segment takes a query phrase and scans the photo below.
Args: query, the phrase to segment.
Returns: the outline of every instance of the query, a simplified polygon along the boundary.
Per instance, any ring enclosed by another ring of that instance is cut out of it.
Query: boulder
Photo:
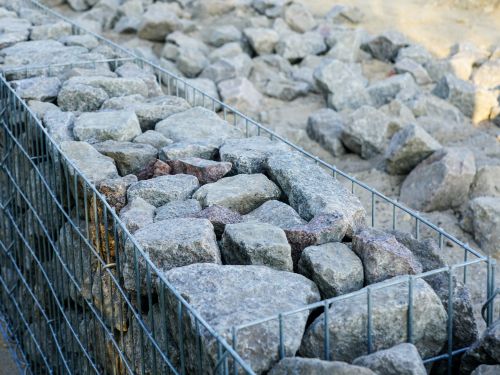
[[[284,143],[271,140],[269,138],[261,136],[253,136],[253,137],[237,139],[229,139],[224,142],[219,151],[220,159],[225,162],[230,162],[233,166],[233,172],[239,174],[243,174],[262,173],[265,168],[265,164],[268,157],[276,153],[281,153],[290,151]]]
[[[276,52],[280,55],[292,62],[300,60],[309,55],[317,55],[326,51],[327,47],[323,38],[320,34],[314,31],[309,31],[303,34],[291,33],[282,36],[276,46]]]
[[[224,57],[213,62],[204,69],[199,77],[209,79],[217,83],[223,81],[241,77],[242,78],[247,78],[252,67],[252,59],[245,53],[240,53],[234,56]]]
[[[63,37],[58,40],[66,46],[80,46],[89,49],[89,50],[95,48],[99,45],[99,41],[95,36],[88,34],[83,35],[68,35]]]
[[[498,246],[500,235],[499,231],[497,230],[500,224],[500,197],[479,197],[474,199],[470,203],[470,209],[472,213],[472,222],[475,238],[479,243],[485,252],[496,258],[500,258],[500,250]]]
[[[361,45],[361,49],[371,54],[375,58],[382,61],[394,62],[399,52],[403,48],[408,47],[409,44],[407,40],[401,33],[394,31],[388,31],[374,37]]]
[[[429,117],[442,119],[443,121],[462,124],[465,118],[458,108],[446,101],[433,95],[424,94],[419,96],[414,100],[410,101],[408,104],[412,111],[415,117],[420,117],[427,116]]]
[[[213,205],[202,210],[192,215],[193,217],[207,219],[211,222],[214,227],[215,234],[219,240],[221,237],[225,230],[226,225],[230,224],[234,224],[242,222],[242,217],[239,213],[222,206],[217,205]]]
[[[198,141],[198,143],[180,142],[176,142],[164,147],[160,151],[160,159],[165,161],[172,160],[176,160],[189,157],[193,157],[207,159],[214,159],[218,151],[218,147]]]
[[[223,178],[214,183],[208,184],[201,187],[192,197],[199,200],[203,207],[208,207],[214,205],[219,205],[230,209],[236,211],[241,214],[246,214],[253,210],[268,200],[279,198],[281,192],[279,188],[263,174],[243,174],[235,176]]]
[[[476,198],[482,196],[500,197],[500,166],[496,165],[487,165],[478,169],[471,187],[470,198]]]
[[[26,100],[51,101],[57,97],[61,86],[60,78],[54,77],[36,77],[34,78],[27,78],[27,79],[11,81],[10,83],[12,87],[20,97]]]
[[[202,142],[215,145],[217,148],[225,139],[234,138],[241,138],[242,134],[238,129],[220,118],[217,114],[207,109],[200,107],[196,107],[183,112],[175,114],[156,124],[155,130],[161,133],[166,137],[171,139],[175,142],[188,142],[192,144]]]
[[[234,79],[226,80],[219,83],[218,87],[222,100],[227,104],[236,108],[243,113],[258,113],[261,109],[261,102],[263,98],[259,91],[257,91],[251,82],[245,78],[236,78]]]
[[[157,177],[169,175],[171,173],[171,169],[169,165],[163,161],[158,159],[154,159],[147,163],[145,167],[136,173],[138,180],[146,180]]]
[[[398,59],[395,65],[395,69],[396,73],[401,74],[408,73],[412,75],[417,84],[424,85],[432,83],[432,80],[424,67],[418,63],[408,58]]]
[[[298,264],[298,272],[316,283],[320,292],[322,299],[327,299],[359,290],[363,287],[364,283],[363,265],[361,261],[351,249],[343,243],[337,242],[331,242],[322,245],[306,247],[303,251]]]
[[[181,22],[169,4],[160,2],[148,5],[146,12],[141,17],[141,22],[138,27],[138,36],[143,39],[164,42],[166,35],[180,28],[181,26]]]
[[[416,347],[410,343],[402,343],[391,348],[360,357],[354,360],[352,364],[372,369],[376,374],[397,375],[426,375],[427,372],[419,353]]]
[[[160,149],[173,143],[173,141],[167,138],[160,133],[156,131],[152,130],[148,130],[134,138],[132,142],[142,144],[147,144],[152,146],[159,150]]]
[[[342,116],[332,109],[324,108],[313,113],[309,116],[306,130],[309,137],[320,144],[323,148],[329,152],[334,156],[338,156],[343,155],[346,151],[342,143],[341,138],[344,126],[344,120]]]
[[[57,22],[40,25],[36,25],[32,27],[30,35],[30,40],[47,40],[52,39],[56,40],[62,37],[67,36],[72,34],[72,26],[70,23],[63,21],[57,21]]]
[[[158,99],[161,103],[165,100],[169,100],[171,101],[177,99],[178,103],[184,104],[181,98],[174,97],[170,97],[164,98],[164,94],[160,84],[160,78],[155,75],[151,70],[142,69],[136,64],[130,63],[126,63],[115,69],[115,73],[120,77],[127,78],[139,78],[145,83],[148,88],[148,98],[163,97]],[[157,103],[154,100],[153,103]]]
[[[58,109],[55,110],[47,110],[43,117],[43,123],[49,134],[56,144],[59,144],[64,141],[74,141],[73,128],[75,117],[72,112],[63,112]]]
[[[423,211],[444,210],[451,208],[458,207],[467,200],[470,186],[473,181],[476,170],[474,156],[471,151],[459,148],[444,148],[437,151],[423,161],[415,167],[405,180],[401,188],[400,200],[415,209]]]
[[[146,295],[148,291],[145,256],[162,272],[195,263],[221,263],[220,252],[216,240],[212,225],[207,219],[184,218],[159,221],[137,230],[134,234],[135,241],[142,249],[145,255],[136,254],[137,249],[130,239],[125,244],[124,259],[122,259],[124,285],[127,290]],[[154,291],[156,275],[149,267],[153,281],[151,287]]]
[[[57,98],[57,102],[61,110],[66,111],[91,112],[98,110],[109,97],[105,90],[100,88],[82,84],[72,84],[70,85],[64,85],[60,91]]]
[[[286,204],[277,200],[269,200],[254,210],[244,216],[244,221],[249,222],[253,221],[267,223],[274,225],[282,229],[286,229],[302,225],[306,223],[293,208]]]
[[[195,176],[202,185],[204,184],[216,182],[222,178],[233,168],[231,163],[215,161],[192,157],[174,160],[171,160],[167,162],[171,168],[172,174],[186,174]]]
[[[224,263],[234,265],[263,265],[277,270],[286,271],[293,271],[291,252],[291,248],[288,242],[284,231],[280,228],[267,223],[251,222],[246,222],[226,225],[222,240],[221,252]]]
[[[310,87],[309,83],[305,82],[296,81],[288,78],[281,77],[277,77],[265,83],[263,92],[268,96],[277,98],[286,101],[291,101],[297,98],[297,97],[306,95],[309,91]]]
[[[408,72],[403,74],[398,74],[371,84],[368,88],[369,95],[373,104],[377,108],[390,102],[395,99],[399,99],[405,102],[416,98],[420,94],[420,90],[413,77]]]
[[[251,3],[252,6],[256,11],[269,17],[275,17],[281,14],[283,7],[285,3],[285,0],[253,0]]]
[[[139,122],[135,113],[131,111],[124,110],[122,111],[94,112],[83,113],[76,119],[73,130],[74,135],[76,140],[95,142],[110,140],[121,141],[130,141],[141,133]]]
[[[148,96],[149,89],[145,82],[139,78],[110,77],[108,76],[90,76],[75,76],[68,79],[63,85],[63,89],[67,86],[82,85],[103,89],[109,97],[116,97],[134,95],[140,95],[144,97]]]
[[[253,27],[244,29],[244,34],[253,50],[258,55],[273,54],[275,47],[279,40],[279,34],[275,30],[267,28],[257,28]]]
[[[225,44],[233,42],[237,42],[241,40],[242,34],[234,25],[221,25],[223,26],[218,26],[211,29],[206,37],[206,42],[215,47],[220,47]]]
[[[243,53],[242,47],[241,47],[240,43],[232,42],[233,43],[228,43],[218,48],[217,48],[210,52],[208,56],[210,61],[213,62],[223,58],[229,58],[240,54]]]
[[[283,358],[278,364],[273,367],[269,373],[269,375],[300,375],[304,374],[325,375],[335,374],[338,375],[376,375],[371,370],[366,368],[348,364],[348,363],[336,361],[325,361],[318,359],[295,357]]]
[[[172,201],[156,209],[155,213],[154,222],[159,221],[177,218],[182,218],[191,217],[202,210],[200,203],[194,199],[189,199],[185,200]]]
[[[153,223],[153,219],[155,214],[155,207],[139,197],[132,199],[121,211],[120,214],[120,218],[123,222],[130,233],[133,234],[138,230],[149,225]]]
[[[298,154],[292,153],[276,154],[268,158],[266,170],[273,181],[279,185],[287,197],[289,203],[299,214],[304,220],[311,220],[314,216],[322,214],[332,214],[343,218],[347,223],[347,235],[351,235],[359,228],[364,226],[366,213],[359,200],[340,183],[320,167]]]
[[[387,162],[386,169],[389,174],[407,174],[418,164],[434,152],[441,148],[440,142],[438,142],[423,129],[419,126],[414,124],[409,124],[403,129],[396,133],[392,138],[385,155]]]
[[[190,198],[194,192],[198,189],[199,185],[198,180],[194,176],[180,174],[176,175],[169,175],[157,177],[132,184],[128,190],[127,195],[129,200],[139,197],[145,200],[156,207],[162,206],[172,201],[179,200],[184,200]]]
[[[414,44],[410,44],[409,46],[399,49],[397,57],[397,61],[406,59],[410,59],[423,66],[430,61],[433,60],[433,57],[429,51],[424,47],[420,45]]]
[[[297,32],[302,33],[309,31],[316,27],[317,23],[312,15],[309,11],[303,4],[297,3],[292,3],[285,7],[283,16],[285,21],[290,27],[293,30]]]
[[[408,282],[406,277],[401,277],[398,284],[389,285],[396,280],[392,279],[380,284],[381,288],[371,289],[371,328],[372,350],[376,351],[390,348],[396,345],[407,341],[408,291]],[[342,361],[350,362],[362,355],[367,354],[367,297],[365,293],[347,299],[343,299],[332,304],[328,311],[328,329],[331,342],[336,344],[330,346],[330,358]],[[424,359],[438,354],[446,341],[447,314],[441,302],[430,286],[423,279],[417,279],[413,286],[413,322],[412,341]],[[314,321],[305,332],[299,352],[302,356],[313,358],[323,357],[324,353],[325,316],[323,311]]]
[[[364,19],[365,15],[361,9],[356,6],[352,5],[340,5],[340,4],[332,7],[330,11],[325,15],[325,19],[336,24],[337,23],[348,22],[346,23],[358,24]]]
[[[196,49],[188,48],[180,48],[176,60],[177,67],[185,76],[190,78],[194,78],[200,74],[201,72],[209,63],[208,59],[205,54],[201,51]]]
[[[366,228],[354,234],[352,241],[352,249],[359,257],[363,263],[366,284],[373,284],[399,275],[418,274],[422,272],[422,266],[410,250],[405,246],[398,242],[394,236],[388,233],[372,228]]]
[[[183,295],[215,331],[219,335],[231,345],[232,339],[232,327],[256,321],[304,306],[319,300],[319,295],[315,284],[300,275],[276,270],[261,266],[219,266],[211,264],[195,264],[171,270],[165,274],[167,281]],[[251,326],[237,333],[235,349],[246,363],[257,373],[263,373],[269,370],[278,360],[279,337],[278,320],[274,319],[263,323]],[[196,367],[196,349],[199,342],[201,346],[203,368],[214,369],[217,361],[217,348],[214,337],[204,329],[198,331],[191,314],[184,314],[184,337],[178,337],[179,327],[176,313],[178,306],[177,300],[168,294],[168,316],[177,344],[182,339],[184,343],[187,368],[192,372]],[[283,343],[286,355],[293,356],[297,350],[306,325],[308,312],[299,312],[283,319],[284,336]],[[270,294],[269,285],[276,286]],[[243,307],[235,309],[235,306]]]
[[[116,213],[120,213],[121,209],[127,204],[127,190],[129,186],[133,183],[137,182],[137,177],[134,175],[128,175],[123,177],[103,180],[98,183],[97,187],[99,191],[103,195],[110,206],[115,209]]]
[[[157,149],[150,145],[138,143],[114,141],[115,140],[109,140],[104,142],[95,144],[94,147],[102,154],[111,157],[116,163],[120,175],[124,176],[130,174],[135,174],[142,170],[150,163],[156,161],[158,152]]]
[[[484,332],[478,341],[475,342],[463,355],[460,367],[460,374],[469,374],[481,365],[494,365],[500,363],[500,320],[495,320]]]
[[[360,48],[361,44],[367,37],[367,31],[360,29],[352,29],[348,27],[333,27],[326,38],[326,41],[330,49],[327,54],[328,57],[348,63],[352,63],[361,61],[363,57],[363,53]]]
[[[481,65],[475,72],[472,78],[473,82],[478,86],[488,89],[496,89],[500,88],[500,59],[496,59],[487,62]]]

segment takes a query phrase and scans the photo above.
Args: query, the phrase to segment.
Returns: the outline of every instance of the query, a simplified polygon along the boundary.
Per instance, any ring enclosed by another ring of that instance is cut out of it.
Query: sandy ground
[[[347,0],[342,1],[328,0],[299,0],[310,8],[312,12],[318,15],[322,15],[329,11],[336,4],[356,5],[366,14],[361,26],[372,33],[378,33],[392,29],[402,32],[413,41],[421,44],[439,57],[444,57],[448,55],[449,49],[455,43],[468,41],[486,49],[492,45],[500,45],[500,6],[479,6],[469,10],[464,7],[450,6],[453,1],[447,0]],[[491,4],[495,3],[495,0],[481,2]],[[455,0],[455,4],[461,1]]]

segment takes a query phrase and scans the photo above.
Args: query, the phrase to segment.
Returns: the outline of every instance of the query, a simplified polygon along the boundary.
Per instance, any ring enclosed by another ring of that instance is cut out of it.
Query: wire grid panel
[[[27,106],[13,91],[4,78],[0,76],[0,99],[2,107],[0,231],[0,274],[2,313],[8,317],[28,361],[28,370],[33,373],[140,373],[145,374],[224,373],[231,363],[242,373],[254,373],[238,355],[171,287],[138,246],[107,203],[73,163],[65,157]],[[134,293],[130,294],[122,288],[122,265],[125,260],[133,265],[137,282]],[[195,355],[189,363],[185,359],[193,348],[184,347],[182,337],[194,337]],[[217,353],[205,353],[202,338],[218,347]],[[175,333],[167,316],[176,316]]]

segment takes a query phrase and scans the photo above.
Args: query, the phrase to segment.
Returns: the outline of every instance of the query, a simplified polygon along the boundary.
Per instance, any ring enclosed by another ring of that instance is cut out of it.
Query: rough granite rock
[[[253,27],[244,29],[244,34],[248,41],[250,45],[257,55],[273,54],[275,47],[279,40],[279,34],[275,30],[267,28],[259,28]]]
[[[424,85],[432,83],[432,79],[430,78],[428,73],[424,67],[413,60],[406,58],[402,59],[399,59],[395,65],[395,69],[396,73],[401,74],[408,73],[412,75],[418,85]]]
[[[187,218],[178,218],[160,221],[148,225],[134,233],[135,240],[142,248],[148,258],[161,272],[165,272],[173,268],[180,267],[195,263],[222,263],[212,224],[207,219]],[[137,265],[135,263],[135,247],[130,240],[126,240],[123,264],[123,275],[125,288],[130,291],[139,292],[143,295],[147,294],[146,262],[143,256],[137,255]],[[136,265],[139,271],[139,286],[141,290],[137,291],[136,280],[137,275],[135,271]],[[153,287],[156,275],[152,271]]]
[[[141,69],[138,65],[130,63],[125,63],[116,69],[115,72],[119,77],[130,78],[139,78],[145,83],[148,88],[148,98],[162,97],[158,100],[163,101],[164,99],[175,100],[175,99],[171,97],[163,98],[164,94],[158,78],[150,71],[143,69]],[[182,98],[177,98],[178,102],[182,105],[184,104],[181,99]]]
[[[50,109],[51,110],[47,110],[43,116],[43,123],[49,134],[56,143],[59,144],[64,141],[74,141],[73,132],[73,128],[75,117],[72,112],[63,112],[58,109],[54,110]]]
[[[214,205],[219,205],[230,209],[236,211],[241,214],[246,214],[253,210],[266,201],[279,198],[282,193],[279,188],[263,174],[243,174],[235,176],[223,178],[214,183],[208,184],[201,187],[192,197],[199,200],[203,207],[208,207]]]
[[[156,207],[162,206],[172,201],[179,200],[184,200],[190,198],[194,192],[198,189],[199,183],[195,176],[181,174],[176,175],[171,175],[156,177],[149,180],[139,181],[136,183],[132,184],[127,193],[128,199],[131,200],[137,197],[140,197]]]
[[[149,162],[144,168],[136,173],[138,180],[146,180],[157,177],[169,175],[171,172],[171,168],[167,163],[163,161],[158,159],[154,159]]]
[[[361,44],[368,36],[366,31],[361,29],[351,29],[353,28],[338,26],[340,27],[335,27],[329,30],[329,33],[326,37],[327,44],[331,47],[326,56],[348,63],[358,62],[363,59],[363,52],[360,48]]]
[[[158,3],[150,4],[141,18],[141,22],[138,27],[138,36],[143,39],[154,41],[159,41],[163,42],[168,34],[180,28],[181,26],[181,22],[169,3]]]
[[[195,176],[202,185],[204,184],[216,182],[222,178],[231,171],[232,164],[227,162],[219,162],[193,157],[184,158],[175,160],[170,160],[167,162],[171,169],[171,174],[186,174]]]
[[[495,320],[485,331],[481,336],[479,340],[474,343],[463,356],[460,367],[460,374],[469,374],[478,367],[483,364],[489,365],[500,364],[500,320]]]
[[[408,176],[403,183],[401,189],[400,200],[411,207],[422,211],[445,210],[451,208],[458,207],[467,200],[470,186],[473,181],[476,171],[474,154],[467,149],[455,148],[444,148],[437,151],[417,165]]]
[[[101,153],[112,158],[116,163],[119,173],[123,176],[137,173],[143,169],[150,163],[156,161],[158,152],[157,149],[150,145],[130,142],[123,142],[110,140],[100,143],[94,144],[94,147]]]
[[[498,259],[500,258],[500,250],[498,246],[500,238],[500,233],[498,230],[500,223],[500,197],[479,197],[474,199],[470,203],[470,209],[472,212],[472,221],[475,239],[477,240],[485,252]]]
[[[306,223],[293,208],[286,204],[277,200],[269,200],[254,210],[244,216],[243,220],[246,222],[253,221],[268,223],[284,229],[298,226]]]
[[[186,111],[172,115],[166,119],[156,124],[155,130],[161,133],[166,137],[171,139],[175,142],[188,142],[191,144],[195,144],[199,142],[213,144],[218,147],[225,139],[232,138],[242,138],[243,136],[239,130],[222,119],[213,112],[202,107],[196,107]]]
[[[173,143],[173,141],[167,138],[160,133],[153,130],[148,130],[134,138],[133,142],[135,143],[148,144],[154,147],[159,150],[160,149]]]
[[[317,142],[326,150],[334,156],[339,156],[345,154],[346,150],[342,143],[341,138],[345,122],[344,117],[332,109],[324,108],[311,114],[308,119],[307,130],[309,137]]]
[[[481,65],[475,72],[472,78],[473,82],[477,85],[484,88],[489,89],[494,89],[500,87],[500,59],[496,59],[487,62]]]
[[[381,34],[372,38],[372,39],[361,45],[361,49],[371,54],[375,58],[382,61],[394,62],[398,54],[401,49],[410,46],[407,40],[401,33],[394,31],[389,31]]]
[[[408,289],[408,282],[406,277],[399,277],[398,284],[388,286],[395,278],[379,284],[386,287],[371,291],[371,306],[372,318],[371,322],[372,350],[382,350],[407,341]],[[328,323],[330,339],[336,345],[330,345],[330,357],[339,360],[349,362],[362,355],[367,354],[367,295],[363,294],[333,303],[328,312]],[[421,279],[416,279],[413,288],[413,330],[412,339],[414,344],[424,359],[438,354],[446,341],[446,331],[447,315],[439,298],[428,284]],[[302,356],[312,358],[322,357],[324,353],[323,345],[325,328],[323,312],[309,327],[305,332],[299,352]]]
[[[132,200],[121,210],[120,214],[120,218],[124,223],[126,227],[131,234],[135,233],[138,230],[153,223],[153,219],[155,214],[155,207],[139,197],[137,197]]]
[[[309,55],[317,55],[326,51],[327,47],[323,37],[317,32],[313,31],[309,31],[303,34],[291,33],[282,36],[276,46],[276,52],[288,60],[292,62],[300,60]]]
[[[359,228],[364,226],[366,213],[359,200],[327,172],[312,162],[297,154],[289,153],[272,155],[268,158],[266,170],[273,181],[279,185],[287,197],[290,205],[296,210],[303,219],[310,220],[315,216],[322,214],[333,214],[343,218],[348,223],[346,235],[351,235]]]
[[[192,215],[192,217],[199,218],[208,219],[212,224],[217,238],[221,238],[227,224],[234,224],[242,222],[242,217],[239,213],[218,205],[213,205],[202,210]]]
[[[475,176],[474,181],[471,187],[470,197],[473,198],[484,196],[500,197],[500,166],[496,165],[487,165],[479,168]]]
[[[51,101],[57,97],[61,86],[61,81],[56,77],[36,77],[34,78],[27,78],[27,79],[11,81],[10,83],[12,87],[20,97],[26,100]]]
[[[329,375],[333,374],[338,375],[375,375],[375,373],[369,369],[362,367],[348,364],[348,363],[337,361],[326,361],[318,359],[295,357],[283,358],[278,364],[273,367],[269,373],[269,375],[301,375],[305,374],[324,375]]]
[[[405,59],[410,59],[414,61],[419,64],[424,65],[433,59],[433,57],[429,51],[424,47],[420,45],[414,44],[410,44],[409,46],[404,48],[400,49],[398,53],[397,60],[398,61]]]
[[[160,151],[160,159],[165,161],[172,160],[176,160],[188,157],[195,157],[210,160],[215,158],[219,147],[206,143],[202,141],[199,141],[195,143],[185,142],[176,142],[164,147]]]
[[[144,97],[148,97],[148,87],[142,79],[134,77],[132,78],[117,77],[97,76],[76,76],[70,78],[64,83],[63,87],[75,85],[83,85],[101,89],[105,91],[110,98],[114,97],[134,95],[138,94]]]
[[[416,347],[410,343],[404,343],[395,346],[389,349],[383,350],[367,355],[358,358],[353,361],[353,364],[371,369],[377,374],[392,375],[426,375],[427,372],[419,353]]]
[[[233,224],[226,225],[222,239],[221,252],[224,264],[239,265],[263,265],[278,270],[291,272],[293,269],[291,253],[291,249],[284,232],[281,228],[266,223],[250,222]]]
[[[186,77],[190,78],[194,78],[198,76],[202,71],[209,63],[209,61],[205,54],[201,51],[196,49],[181,47],[177,55],[176,62],[177,67]]]
[[[495,375],[499,373],[500,373],[500,365],[480,365],[470,374],[473,375]]]
[[[315,284],[300,275],[276,270],[261,266],[219,266],[211,264],[195,264],[171,270],[165,275],[169,283],[178,290],[201,315],[214,330],[231,344],[232,340],[232,331],[231,327],[255,321],[265,317],[274,316],[283,311],[289,311],[319,300],[319,295]],[[279,334],[278,319],[270,321],[247,328],[239,332],[236,337],[237,343],[235,349],[256,373],[263,373],[270,369],[278,360]],[[184,314],[184,338],[187,368],[194,371],[196,367],[196,349],[197,341],[201,343],[203,368],[214,368],[217,361],[217,346],[213,337],[203,327],[197,335],[195,323],[190,314]],[[298,349],[308,316],[308,312],[300,312],[283,319],[284,337],[284,348],[287,356],[293,356]],[[175,340],[179,343],[179,329],[175,313],[177,309],[177,300],[166,294],[169,305],[169,320]],[[276,286],[270,294],[269,285]]]
[[[367,285],[379,282],[399,275],[418,274],[422,272],[422,266],[410,250],[405,246],[398,242],[394,236],[388,233],[372,228],[366,228],[354,234],[352,242],[352,249],[359,257],[363,263],[365,278],[365,282]]]
[[[416,83],[412,75],[408,73],[398,74],[371,84],[367,89],[372,103],[377,108],[389,103],[396,98],[406,102],[416,98],[420,95],[420,88]]]
[[[193,199],[183,200],[173,201],[166,204],[156,209],[154,221],[159,221],[177,218],[182,218],[191,217],[196,214],[202,210],[201,206],[197,200]]]
[[[142,132],[135,112],[123,110],[125,111],[93,112],[82,113],[76,120],[73,128],[73,132],[76,139],[80,141],[100,142],[108,140],[123,141],[130,141]]]
[[[441,148],[440,143],[435,140],[432,136],[419,126],[415,124],[409,124],[403,129],[396,133],[392,138],[385,155],[387,162],[386,169],[389,174],[407,174],[417,165],[423,160],[429,156],[434,152]]]
[[[283,17],[285,21],[290,27],[294,31],[301,33],[307,32],[316,27],[317,23],[313,16],[309,11],[303,4],[297,3],[293,3],[285,7]]]
[[[57,102],[61,110],[66,111],[91,112],[99,109],[102,105],[109,97],[105,90],[100,88],[82,84],[73,84],[69,85],[65,84],[60,91],[57,98]]]
[[[337,242],[331,242],[322,245],[306,247],[303,251],[298,264],[298,272],[316,283],[320,292],[322,299],[327,299],[359,290],[363,287],[364,283],[363,265],[361,261],[351,249],[343,243]]]
[[[225,103],[234,107],[243,112],[256,113],[260,111],[263,98],[262,94],[258,91],[248,79],[241,77],[223,81],[218,84],[218,88],[222,99]]]
[[[237,139],[229,139],[224,142],[219,151],[221,161],[229,162],[233,164],[232,173],[245,174],[260,173],[264,172],[267,158],[273,154],[278,153],[288,152],[289,148],[284,143],[271,140],[269,138],[261,136],[253,136],[253,137]]]
[[[103,180],[98,183],[97,187],[100,193],[104,195],[109,205],[115,209],[116,213],[120,213],[121,209],[127,204],[127,190],[131,184],[137,182],[137,177],[134,175],[128,175],[123,177]]]
[[[63,21],[57,21],[57,22],[40,25],[33,26],[31,30],[30,37],[31,40],[49,40],[51,39],[56,40],[62,37],[66,36],[71,35],[72,31],[72,26],[70,23]]]
[[[220,47],[228,43],[241,41],[240,40],[242,36],[240,30],[233,25],[221,25],[211,29],[206,37],[206,42],[216,47]]]

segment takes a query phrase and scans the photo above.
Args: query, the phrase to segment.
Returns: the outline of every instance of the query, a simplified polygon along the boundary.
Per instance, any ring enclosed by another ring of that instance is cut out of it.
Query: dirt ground
[[[371,33],[378,33],[392,29],[402,32],[413,41],[421,44],[440,58],[447,56],[451,46],[458,42],[471,42],[480,47],[488,48],[492,45],[500,45],[500,8],[499,1],[495,0],[472,1],[468,0],[343,0],[298,0],[310,8],[312,12],[318,15],[322,15],[329,11],[336,4],[356,5],[366,14],[360,25]]]

